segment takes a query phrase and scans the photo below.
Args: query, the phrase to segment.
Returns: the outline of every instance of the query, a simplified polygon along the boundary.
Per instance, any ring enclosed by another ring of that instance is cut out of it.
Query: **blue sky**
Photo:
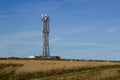
[[[41,30],[42,32],[42,26],[41,15],[42,13],[46,13],[51,16],[50,17],[50,52],[52,56],[57,55],[63,57],[61,58],[66,58],[87,59],[93,59],[114,60],[120,60],[120,35],[119,37],[120,31],[120,0],[0,0],[0,57],[9,57],[11,56],[26,57],[30,55],[41,55],[42,53],[42,35]]]

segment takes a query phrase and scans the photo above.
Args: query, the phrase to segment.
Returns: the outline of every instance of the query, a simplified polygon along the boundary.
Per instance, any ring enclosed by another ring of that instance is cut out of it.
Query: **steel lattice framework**
[[[41,18],[43,23],[43,32],[42,30],[43,38],[43,47],[42,56],[45,57],[50,57],[49,43],[49,34],[50,30],[49,25],[49,16],[46,14],[42,14]]]

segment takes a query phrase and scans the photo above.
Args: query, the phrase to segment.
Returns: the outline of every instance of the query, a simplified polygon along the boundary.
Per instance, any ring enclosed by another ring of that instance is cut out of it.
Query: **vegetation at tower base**
[[[37,80],[35,79],[40,80],[87,80],[116,80],[120,79],[120,62],[104,62],[86,61],[75,61],[57,60],[0,60],[0,80]]]
[[[16,57],[0,57],[0,60],[61,60],[60,56],[53,56],[47,57],[39,56],[35,56],[35,58],[28,58],[24,57],[26,58]]]
[[[60,56],[52,56],[48,57],[40,56],[35,56],[35,59],[39,59],[43,60],[41,59],[46,60],[60,60]]]

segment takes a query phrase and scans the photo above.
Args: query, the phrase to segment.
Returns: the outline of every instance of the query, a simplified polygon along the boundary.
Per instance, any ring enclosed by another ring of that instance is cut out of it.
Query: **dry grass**
[[[101,62],[83,61],[66,61],[44,60],[0,60],[0,80],[28,80],[32,79],[39,80],[116,80],[120,79],[120,71],[118,70],[120,67],[120,63],[112,62]]]
[[[93,76],[93,78],[92,76],[90,80],[104,80],[110,78],[117,78],[120,74],[118,72],[119,68],[117,69],[113,69],[115,68],[111,69],[107,69],[100,72],[99,74]]]
[[[120,68],[113,68],[111,69],[106,69],[95,73],[93,72],[88,72],[83,74],[79,74],[70,76],[66,76],[61,78],[57,78],[56,80],[120,80],[120,73],[117,71],[120,70]]]
[[[10,73],[10,72],[15,70],[16,68],[17,67],[10,66],[8,67],[7,67],[2,70],[1,69],[1,73],[6,73],[4,74]]]
[[[28,73],[43,72],[47,72],[53,70],[58,70],[62,69],[66,70],[69,69],[67,70],[71,69],[75,69],[85,67],[93,67],[105,65],[113,65],[120,64],[120,63],[106,62],[91,62],[85,61],[87,62],[83,61],[56,61],[50,60],[52,61],[46,60],[0,60],[0,64],[20,64],[24,65],[16,69],[15,73],[17,74]],[[9,68],[8,69],[9,71]]]

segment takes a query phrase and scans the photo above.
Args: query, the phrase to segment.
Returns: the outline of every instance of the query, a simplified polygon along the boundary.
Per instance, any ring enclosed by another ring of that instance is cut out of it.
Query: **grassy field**
[[[120,63],[116,62],[102,62],[84,61],[69,61],[51,60],[0,60],[0,80],[120,80]]]

